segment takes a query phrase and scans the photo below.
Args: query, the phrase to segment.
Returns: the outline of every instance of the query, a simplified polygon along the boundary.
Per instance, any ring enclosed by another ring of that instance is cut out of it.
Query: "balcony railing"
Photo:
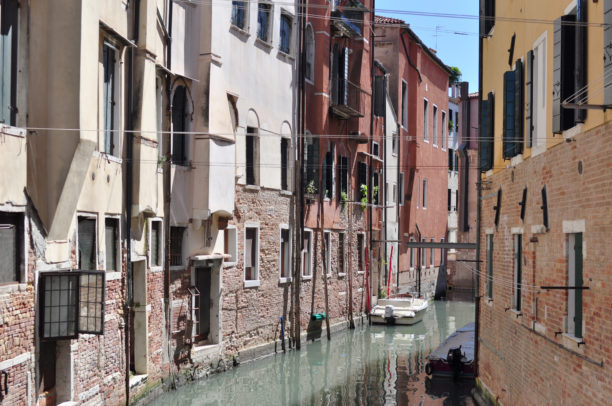
[[[338,79],[332,80],[331,102],[330,105],[333,113],[344,119],[348,119],[356,117],[363,117],[362,107],[363,105],[362,98],[365,93],[360,87],[346,79]]]

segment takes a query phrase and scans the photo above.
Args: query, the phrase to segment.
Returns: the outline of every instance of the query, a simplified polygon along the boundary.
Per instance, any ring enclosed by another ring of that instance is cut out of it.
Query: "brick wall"
[[[608,404],[612,394],[612,370],[608,362],[611,358],[612,316],[608,285],[612,275],[612,260],[608,254],[609,238],[612,234],[612,162],[610,158],[612,147],[609,141],[612,122],[576,137],[518,165],[486,178],[489,188],[483,192],[481,248],[482,272],[486,272],[486,232],[494,231],[493,279],[493,300],[481,299],[480,324],[480,379],[503,404]],[[583,247],[583,284],[590,289],[583,292],[584,346],[565,334],[564,319],[567,313],[567,290],[540,290],[545,285],[564,286],[568,285],[566,253],[567,235],[563,231],[563,221],[584,220]],[[509,309],[512,301],[513,259],[512,231],[523,230],[522,263],[523,287],[521,315]],[[549,231],[541,232],[531,228],[542,224],[541,197],[540,190],[545,184],[548,196]],[[495,229],[493,207],[496,203],[496,192],[501,185],[503,191],[499,226]],[[525,221],[520,221],[520,202],[525,185],[528,189]],[[485,278],[480,274],[480,295],[485,297]]]

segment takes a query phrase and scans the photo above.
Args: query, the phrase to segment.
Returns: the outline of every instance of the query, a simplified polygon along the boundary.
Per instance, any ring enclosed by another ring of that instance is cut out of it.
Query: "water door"
[[[196,286],[200,293],[200,301],[199,305],[200,311],[200,317],[198,331],[198,340],[207,340],[210,332],[210,318],[211,302],[210,298],[211,284],[211,277],[212,271],[210,267],[204,268],[196,268]]]

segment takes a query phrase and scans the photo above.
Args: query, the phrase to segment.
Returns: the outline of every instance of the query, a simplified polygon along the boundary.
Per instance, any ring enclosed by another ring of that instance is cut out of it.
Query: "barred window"
[[[182,247],[183,249],[183,238],[186,228],[187,227],[171,227],[170,234],[170,256],[171,266],[182,266],[183,264]]]

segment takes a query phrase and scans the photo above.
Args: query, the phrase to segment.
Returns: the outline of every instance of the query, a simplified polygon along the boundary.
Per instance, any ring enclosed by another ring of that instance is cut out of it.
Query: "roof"
[[[403,20],[395,18],[382,16],[375,15],[374,21],[375,19],[375,24],[400,24],[404,25],[407,24]]]
[[[374,20],[375,24],[399,24],[413,39],[424,51],[430,58],[450,75],[451,73],[450,68],[421,40],[415,32],[410,29],[409,24],[407,24],[402,20],[394,18],[375,15]]]

